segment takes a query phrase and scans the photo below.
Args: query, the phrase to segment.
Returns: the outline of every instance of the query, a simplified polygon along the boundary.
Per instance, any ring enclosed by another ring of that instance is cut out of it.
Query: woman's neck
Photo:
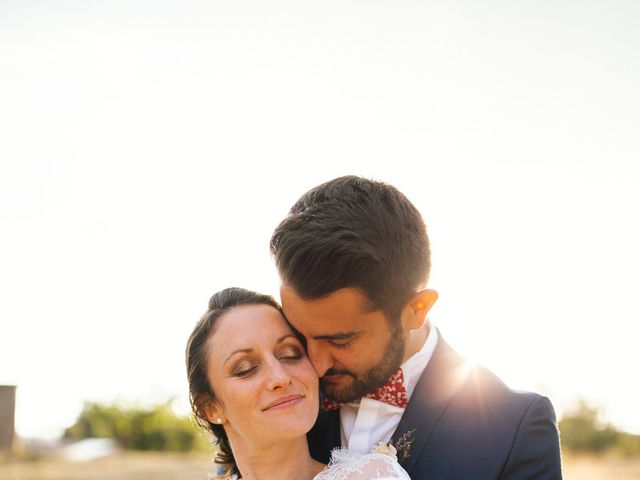
[[[231,440],[235,460],[244,480],[268,480],[277,479],[310,480],[323,469],[324,465],[314,460],[310,455],[306,438],[304,436],[291,441],[276,442],[264,447],[234,445]]]

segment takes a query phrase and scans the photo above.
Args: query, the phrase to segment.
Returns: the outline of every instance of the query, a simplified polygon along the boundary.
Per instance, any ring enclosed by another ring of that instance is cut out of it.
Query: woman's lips
[[[296,404],[306,396],[298,394],[293,395],[288,395],[280,398],[271,403],[265,407],[262,411],[270,410],[278,408],[285,408]]]

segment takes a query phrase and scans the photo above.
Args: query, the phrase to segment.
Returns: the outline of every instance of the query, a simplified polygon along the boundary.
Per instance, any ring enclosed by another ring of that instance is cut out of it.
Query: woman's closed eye
[[[232,376],[242,378],[250,376],[258,370],[260,366],[260,363],[256,361],[242,361],[235,365],[231,372]],[[278,360],[288,362],[296,362],[304,358],[305,356],[304,350],[296,346],[290,346],[276,353],[276,357]]]
[[[242,362],[235,366],[235,367],[232,371],[232,375],[238,377],[244,377],[248,376],[257,370],[258,365],[252,362]]]
[[[278,355],[279,360],[290,361],[296,361],[301,359],[305,357],[303,350],[297,347],[288,347]]]

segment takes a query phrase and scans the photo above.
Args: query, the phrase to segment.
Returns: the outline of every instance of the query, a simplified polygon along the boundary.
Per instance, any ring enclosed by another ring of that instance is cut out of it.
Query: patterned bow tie
[[[402,408],[406,408],[408,403],[408,397],[406,389],[404,385],[404,378],[402,369],[398,369],[389,379],[386,383],[376,390],[365,395],[365,397],[373,399],[395,406]],[[321,408],[326,411],[339,409],[344,404],[323,397],[321,404]]]

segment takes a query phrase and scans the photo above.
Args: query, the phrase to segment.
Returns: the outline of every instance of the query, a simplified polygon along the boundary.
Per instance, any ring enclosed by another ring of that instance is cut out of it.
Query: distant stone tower
[[[15,397],[16,387],[0,385],[0,452],[10,452],[12,446],[14,435],[15,401]]]

